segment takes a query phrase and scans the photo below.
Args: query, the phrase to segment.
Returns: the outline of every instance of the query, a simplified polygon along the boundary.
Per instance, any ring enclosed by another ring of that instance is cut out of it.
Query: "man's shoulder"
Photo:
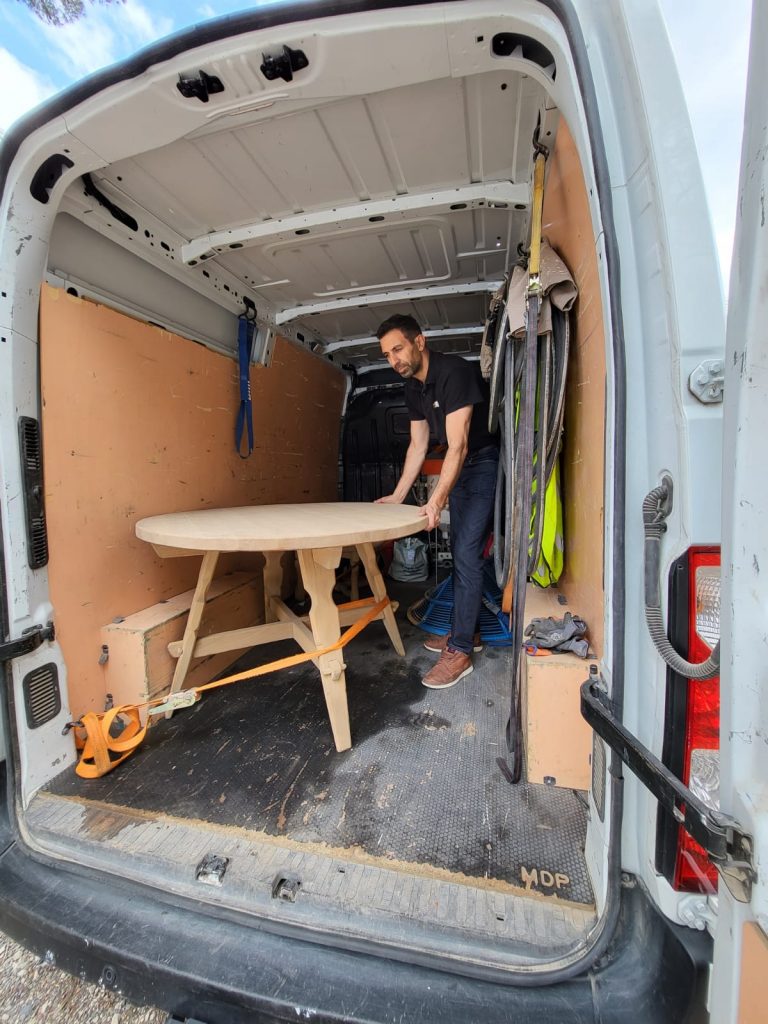
[[[446,353],[438,353],[438,359],[435,366],[435,380],[445,383],[450,381],[459,382],[466,386],[471,386],[480,383],[479,364],[468,360],[458,355]]]
[[[455,354],[438,352],[431,352],[431,358],[435,360],[436,368],[440,374],[448,375],[456,373],[471,374],[475,371],[472,363],[460,356]]]

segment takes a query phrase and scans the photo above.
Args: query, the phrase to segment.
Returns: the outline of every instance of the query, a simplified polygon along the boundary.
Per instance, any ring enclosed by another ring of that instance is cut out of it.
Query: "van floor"
[[[140,750],[113,772],[98,780],[81,780],[70,768],[46,787],[49,794],[105,806],[172,815],[176,819],[231,826],[317,848],[347,851],[386,865],[418,867],[436,877],[455,877],[498,889],[513,886],[591,908],[593,898],[583,854],[587,816],[585,796],[574,791],[523,782],[514,787],[506,779],[497,762],[506,755],[505,728],[509,707],[510,648],[488,647],[474,656],[475,670],[448,691],[429,691],[420,680],[437,657],[423,649],[424,633],[407,621],[403,609],[423,590],[395,583],[390,590],[402,600],[398,619],[407,657],[396,655],[380,622],[375,622],[344,650],[353,748],[340,754],[334,748],[317,670],[311,663],[209,692],[198,704],[152,726]],[[296,652],[289,642],[252,650],[237,662],[235,671]]]

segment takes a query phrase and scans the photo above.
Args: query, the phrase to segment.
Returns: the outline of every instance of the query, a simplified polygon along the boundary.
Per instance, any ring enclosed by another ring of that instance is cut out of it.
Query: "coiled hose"
[[[666,520],[671,510],[672,487],[670,478],[665,478],[661,485],[655,488],[645,497],[642,507],[644,534],[644,582],[646,623],[653,643],[662,658],[676,673],[690,679],[699,680],[707,679],[720,674],[720,643],[719,640],[709,658],[703,663],[690,663],[680,656],[668,639],[662,616],[659,581],[660,577],[660,555],[661,537],[666,529]]]

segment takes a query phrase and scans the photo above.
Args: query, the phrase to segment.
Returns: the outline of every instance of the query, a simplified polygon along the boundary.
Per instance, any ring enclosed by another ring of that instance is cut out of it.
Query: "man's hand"
[[[419,508],[419,513],[427,517],[427,530],[435,529],[439,525],[441,513],[443,506],[437,502],[431,499],[427,504]]]
[[[394,494],[390,494],[374,500],[374,503],[385,503],[400,504],[402,503],[398,497]]]

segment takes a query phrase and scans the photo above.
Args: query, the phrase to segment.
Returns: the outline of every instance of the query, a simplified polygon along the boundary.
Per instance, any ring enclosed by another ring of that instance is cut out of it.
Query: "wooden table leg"
[[[358,543],[357,548],[364,566],[369,585],[377,602],[387,596],[385,584],[378,566],[373,543]],[[391,606],[387,606],[383,613],[383,620],[390,639],[397,653],[404,657],[405,652],[393,610]]]
[[[320,648],[336,642],[341,634],[338,610],[332,597],[336,576],[335,571],[341,559],[341,547],[299,550],[298,555],[304,586],[311,597],[310,622],[316,646]],[[319,664],[324,693],[336,749],[341,752],[351,747],[351,736],[347,701],[343,649],[319,657]]]
[[[264,553],[265,561],[263,573],[265,623],[277,621],[277,617],[272,608],[270,598],[274,596],[280,598],[282,592],[283,572],[282,561],[283,551],[268,551]]]
[[[182,652],[176,665],[172,682],[170,692],[175,693],[182,689],[185,678],[190,665],[197,640],[197,635],[204,609],[206,596],[218,561],[219,553],[215,551],[206,551],[203,558],[182,641]],[[166,712],[166,718],[170,718],[173,712]]]

